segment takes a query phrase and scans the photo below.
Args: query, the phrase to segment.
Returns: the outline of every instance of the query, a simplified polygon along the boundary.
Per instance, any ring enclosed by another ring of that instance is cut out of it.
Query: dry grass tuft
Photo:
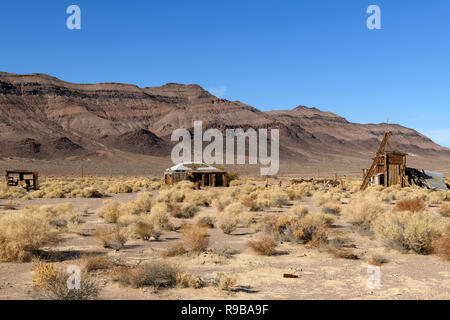
[[[268,256],[272,256],[275,251],[277,244],[275,240],[267,236],[263,236],[261,239],[253,241],[249,241],[248,246],[254,250],[257,254]]]

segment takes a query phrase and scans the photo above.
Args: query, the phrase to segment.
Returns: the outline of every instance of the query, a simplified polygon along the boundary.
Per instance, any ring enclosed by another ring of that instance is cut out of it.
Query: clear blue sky
[[[290,1],[242,0],[143,0],[113,1],[87,0],[21,1],[1,1],[0,8],[0,70],[15,73],[46,73],[71,82],[91,83],[100,82],[123,82],[146,86],[156,86],[171,82],[190,84],[196,83],[218,95],[231,100],[239,100],[262,110],[289,109],[304,105],[334,112],[354,122],[371,123],[385,122],[388,113],[392,122],[414,128],[431,137],[437,142],[450,147],[450,0],[370,0],[294,0]],[[73,3],[81,7],[82,14],[82,29],[69,31],[66,27],[66,8]],[[366,8],[372,4],[380,5],[382,30],[369,30],[366,26]]]

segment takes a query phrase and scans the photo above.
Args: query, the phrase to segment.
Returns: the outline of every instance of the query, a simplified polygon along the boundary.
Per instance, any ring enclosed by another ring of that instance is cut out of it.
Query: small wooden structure
[[[5,177],[7,186],[21,186],[27,190],[27,191],[32,190],[39,190],[38,172],[33,172],[22,170],[11,171],[5,170]]]
[[[387,187],[395,185],[400,185],[404,187],[408,185],[408,180],[406,174],[406,158],[407,154],[399,151],[388,151],[385,149],[389,146],[389,141],[392,135],[390,131],[386,132],[383,140],[373,160],[373,163],[370,169],[363,169],[363,182],[361,186],[361,190],[365,190],[370,185],[381,185]]]
[[[165,183],[171,185],[181,181],[186,180],[194,182],[197,186],[201,186],[203,187],[207,186],[218,187],[222,186],[226,187],[228,184],[227,173],[223,170],[219,169],[203,163],[193,162],[186,162],[174,166],[169,168],[165,171]]]

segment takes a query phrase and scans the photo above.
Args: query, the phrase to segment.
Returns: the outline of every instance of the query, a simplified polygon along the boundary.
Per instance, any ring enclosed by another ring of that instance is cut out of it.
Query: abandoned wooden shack
[[[407,154],[393,149],[389,142],[393,133],[387,131],[373,160],[371,168],[363,170],[363,182],[361,186],[361,191],[366,189],[372,185],[380,185],[386,187],[397,185],[404,187],[415,185],[421,187],[436,190],[448,190],[449,186],[445,182],[445,178],[443,174],[427,170],[420,170],[406,167],[406,160]]]
[[[368,169],[363,169],[363,182],[361,186],[361,190],[365,190],[369,185],[379,185],[387,187],[395,185],[400,185],[403,187],[409,185],[406,173],[406,158],[407,154],[399,151],[393,150],[389,143],[392,134],[389,130],[385,135],[377,152],[373,160],[372,166]],[[387,150],[388,146],[392,150]]]
[[[170,168],[166,169],[165,174],[165,183],[171,185],[184,180],[192,181],[198,185],[203,187],[210,186],[215,187],[228,186],[227,172],[221,169],[216,168],[207,164],[196,162],[185,162],[176,165]]]
[[[27,191],[32,190],[39,190],[38,172],[33,172],[22,170],[18,170],[12,171],[6,170],[5,172],[6,186],[21,186],[27,190]]]

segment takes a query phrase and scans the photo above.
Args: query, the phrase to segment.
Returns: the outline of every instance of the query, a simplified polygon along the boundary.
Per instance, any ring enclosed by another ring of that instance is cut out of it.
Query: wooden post
[[[35,172],[33,176],[34,177],[33,181],[34,179],[34,189],[37,190],[39,189],[39,183],[38,176],[38,172]]]
[[[200,175],[202,176],[201,183],[202,187],[205,187],[205,174],[203,173]]]
[[[385,187],[389,187],[389,157],[387,153],[385,155]]]

